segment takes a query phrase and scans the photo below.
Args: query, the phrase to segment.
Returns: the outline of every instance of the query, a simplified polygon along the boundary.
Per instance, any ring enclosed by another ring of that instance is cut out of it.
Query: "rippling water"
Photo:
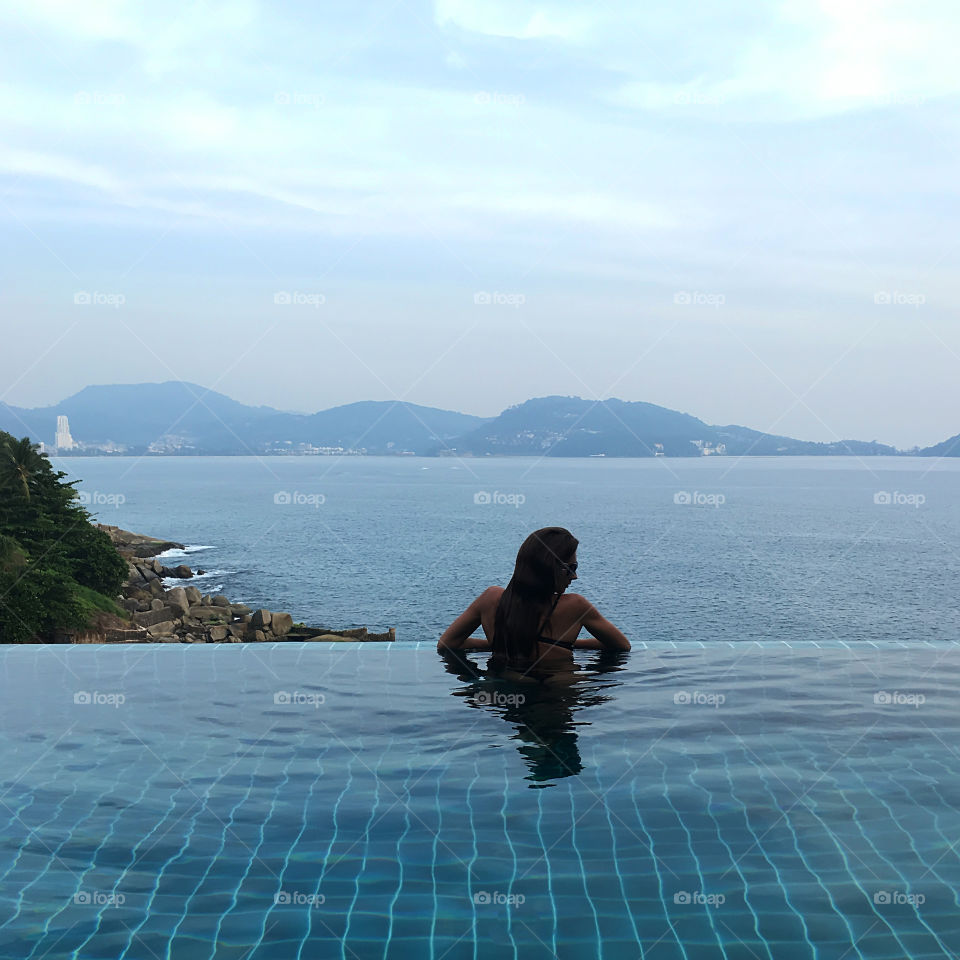
[[[960,552],[960,462],[902,458],[829,458],[646,460],[347,458],[67,458],[54,461],[76,479],[102,521],[192,545],[186,562],[210,571],[199,585],[252,605],[290,611],[296,620],[329,626],[397,627],[399,641],[434,639],[483,587],[507,583],[522,538],[541,525],[565,525],[581,540],[579,589],[633,639],[829,640],[958,639]]]

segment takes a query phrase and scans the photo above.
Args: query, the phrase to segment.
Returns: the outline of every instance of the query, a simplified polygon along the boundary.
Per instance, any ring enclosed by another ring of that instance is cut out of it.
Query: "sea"
[[[325,627],[397,628],[397,642],[433,641],[487,585],[507,585],[523,538],[541,526],[565,526],[578,540],[579,578],[570,589],[583,594],[632,640],[875,642],[960,639],[960,460],[901,458],[744,458],[724,457],[629,459],[350,457],[149,457],[53,458],[97,520],[185,545],[162,556],[168,566],[185,563],[201,573],[192,581],[206,593],[225,593],[232,601],[292,614],[295,621]]]

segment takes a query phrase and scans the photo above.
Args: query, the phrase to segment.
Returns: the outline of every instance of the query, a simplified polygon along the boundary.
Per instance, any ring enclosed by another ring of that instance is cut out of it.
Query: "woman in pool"
[[[586,598],[578,594],[564,594],[577,575],[577,539],[563,527],[547,527],[534,532],[521,544],[512,578],[505,589],[491,585],[445,630],[438,643],[438,652],[461,650],[493,650],[488,669],[522,675],[571,667],[573,648],[629,651],[630,643],[622,632],[602,616]],[[481,625],[487,640],[470,636]],[[593,638],[577,639],[584,626]]]

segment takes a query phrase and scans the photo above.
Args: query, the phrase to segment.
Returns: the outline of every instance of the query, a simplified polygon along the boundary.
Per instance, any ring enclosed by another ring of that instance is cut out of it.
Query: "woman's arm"
[[[482,620],[481,613],[483,604],[488,593],[493,588],[490,588],[473,601],[468,607],[447,629],[438,641],[437,650],[441,653],[447,650],[462,650],[466,649],[481,650],[490,650],[490,645],[485,638],[474,637],[470,636],[481,624]]]
[[[574,642],[577,648],[616,650],[629,651],[631,647],[629,640],[618,628],[600,614],[594,606],[583,597],[585,608],[581,616],[581,625],[596,639],[592,644],[588,638]]]

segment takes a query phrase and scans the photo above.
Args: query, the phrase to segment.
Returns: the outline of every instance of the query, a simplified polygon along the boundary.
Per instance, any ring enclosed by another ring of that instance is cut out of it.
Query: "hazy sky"
[[[901,446],[933,443],[960,431],[960,329],[957,322],[960,9],[952,2],[853,0],[537,3],[520,0],[356,0],[350,3],[128,3],[117,0],[0,2],[0,167],[3,376],[0,399],[25,407],[54,403],[88,384],[186,379],[249,403],[308,412],[355,400],[396,398],[488,416],[534,395],[561,394],[652,401],[702,417],[810,439],[877,439]]]

